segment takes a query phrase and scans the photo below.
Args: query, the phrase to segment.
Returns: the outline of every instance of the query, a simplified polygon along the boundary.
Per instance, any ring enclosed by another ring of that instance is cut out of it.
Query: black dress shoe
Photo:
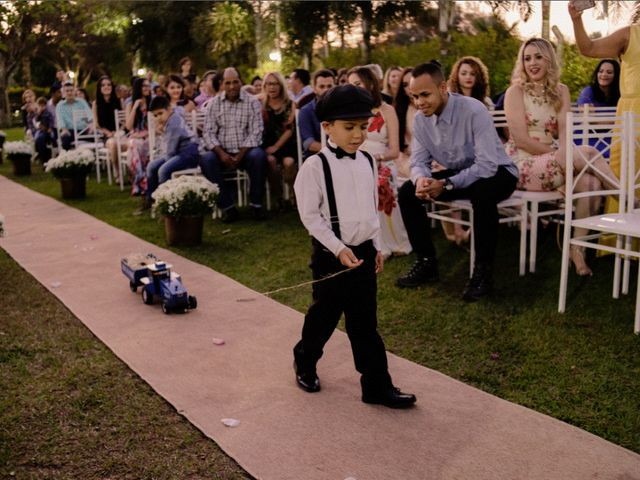
[[[383,390],[371,392],[363,392],[362,401],[369,404],[378,404],[386,406],[390,408],[407,408],[414,405],[416,401],[415,395],[401,392],[397,387],[390,387]]]
[[[294,361],[293,366],[296,376],[296,381],[298,386],[303,390],[310,393],[318,392],[321,389],[319,379],[315,371],[309,372],[299,372],[296,361]]]
[[[223,211],[221,219],[223,223],[232,223],[239,219],[239,213],[238,211],[234,206]]]
[[[437,281],[439,278],[437,262],[435,258],[419,258],[414,264],[409,272],[397,278],[396,285],[401,288],[415,288],[423,284]]]
[[[321,389],[319,379],[316,373],[312,372],[313,373],[308,373],[296,374],[296,381],[298,386],[303,390],[310,393],[318,392]]]
[[[463,300],[470,302],[476,301],[490,294],[493,289],[492,270],[490,266],[485,264],[479,264],[474,267],[474,271],[472,277],[468,282],[463,293]]]

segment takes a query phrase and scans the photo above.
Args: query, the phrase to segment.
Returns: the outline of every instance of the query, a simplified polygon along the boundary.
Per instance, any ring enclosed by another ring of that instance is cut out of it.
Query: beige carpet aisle
[[[324,389],[318,394],[305,394],[293,384],[291,348],[297,338],[303,317],[300,313],[267,298],[214,271],[148,243],[0,176],[0,212],[5,215],[7,237],[0,240],[0,246],[67,306],[102,341],[192,423],[209,436],[256,478],[274,480],[342,480],[350,476],[358,480],[421,479],[559,479],[563,480],[608,479],[625,480],[640,479],[640,456],[572,426],[487,394],[441,374],[391,355],[390,368],[397,385],[409,387],[418,395],[417,409],[398,411],[360,403],[358,383],[346,335],[337,331],[330,342],[319,370]],[[152,252],[168,262],[182,275],[188,291],[198,297],[199,307],[187,315],[164,315],[158,305],[144,306],[138,294],[133,294],[119,268],[120,257],[131,252]],[[240,419],[240,426],[231,429],[221,424],[221,418]],[[214,346],[213,337],[224,338],[226,345]]]

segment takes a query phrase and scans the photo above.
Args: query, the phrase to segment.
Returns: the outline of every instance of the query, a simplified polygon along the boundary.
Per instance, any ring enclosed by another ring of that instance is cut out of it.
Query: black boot
[[[397,278],[396,285],[401,288],[415,288],[423,284],[438,281],[439,277],[438,270],[437,261],[434,256],[430,258],[418,258],[408,273]]]
[[[463,300],[470,302],[476,301],[483,297],[488,295],[492,292],[493,288],[492,268],[490,264],[484,263],[479,263],[475,265],[473,274],[466,286],[463,295]]]

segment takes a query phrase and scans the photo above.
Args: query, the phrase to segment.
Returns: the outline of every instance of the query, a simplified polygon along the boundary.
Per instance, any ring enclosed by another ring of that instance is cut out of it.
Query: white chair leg
[[[96,171],[96,175],[97,183],[101,183],[101,159],[100,155],[97,150],[98,149],[94,149],[93,151],[95,158]]]
[[[612,296],[614,299],[618,299],[620,294],[621,266],[622,256],[617,253],[614,256],[614,269],[612,291]],[[616,238],[616,247],[619,251],[622,247],[622,237],[618,235]],[[625,260],[626,263],[626,257]]]
[[[627,295],[629,292],[630,270],[631,259],[629,256],[625,256],[623,265],[622,292],[623,295]],[[633,239],[630,237],[625,237],[625,246],[627,250],[631,250]]]
[[[105,159],[107,174],[108,184],[112,186],[112,162],[111,155],[109,150],[107,150]]]
[[[538,218],[539,220],[539,203],[536,201],[531,201],[530,227],[530,231],[529,236],[530,240],[529,273],[535,273],[536,268],[537,246]]]
[[[523,277],[526,273],[526,262],[527,240],[527,213],[528,211],[526,202],[523,202],[521,206],[520,213],[521,218],[520,223],[520,244],[519,267],[519,275]]]
[[[570,255],[570,241],[571,229],[570,222],[566,222],[564,230],[562,253],[560,285],[559,290],[559,303],[558,310],[561,314],[565,312],[566,302],[566,296],[568,283],[568,279]]]

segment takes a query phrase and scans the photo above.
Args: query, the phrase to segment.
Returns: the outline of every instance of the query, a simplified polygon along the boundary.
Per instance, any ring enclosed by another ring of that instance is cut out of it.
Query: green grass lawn
[[[579,278],[572,272],[569,283],[567,314],[557,312],[560,255],[554,227],[540,231],[537,274],[519,278],[517,268],[519,231],[503,226],[495,269],[496,291],[492,298],[471,305],[461,301],[461,293],[468,271],[468,252],[446,243],[439,231],[435,236],[439,256],[441,280],[437,285],[413,290],[399,290],[394,285],[395,277],[410,267],[413,257],[400,257],[389,260],[379,278],[379,329],[389,351],[496,395],[577,426],[640,453],[640,338],[632,334],[635,294],[619,300],[611,299],[612,258],[592,259],[593,278]],[[172,249],[185,257],[209,266],[260,292],[309,280],[308,259],[310,242],[294,211],[271,215],[268,221],[260,223],[245,219],[229,226],[208,218],[206,222],[202,246]],[[108,223],[164,247],[162,220],[131,215],[140,201],[106,182],[97,185],[93,176],[87,186],[87,199],[65,202]],[[2,382],[11,385],[38,381],[39,369],[6,361],[12,349],[30,350],[26,326],[13,330],[2,320],[4,336],[0,336],[3,360]],[[0,165],[0,173],[36,191],[60,199],[60,184],[37,165],[29,178],[14,178],[8,164]],[[276,300],[303,312],[311,298],[309,286],[273,295]],[[53,394],[44,383],[40,395],[29,395],[29,402],[20,409],[48,409]],[[51,452],[46,440],[68,426],[63,418],[57,425],[38,427],[52,430],[39,433],[34,441],[44,443],[41,448]],[[3,406],[2,435],[17,435],[12,415],[21,415],[14,407],[7,412]],[[12,448],[1,451],[5,465],[16,465],[26,457]],[[78,404],[73,415],[94,415],[103,405]],[[52,355],[58,350],[51,338],[39,348],[37,355]],[[104,349],[99,341],[88,335],[81,343],[91,344],[91,350]],[[23,305],[16,295],[10,308],[16,313],[34,305]],[[411,391],[411,379],[396,379],[400,387]],[[163,409],[148,414],[154,418],[166,415],[167,405],[159,402]],[[143,439],[130,432],[121,434],[134,443]],[[117,375],[126,378],[135,377],[123,367]],[[138,383],[130,386],[132,390],[149,390]],[[62,386],[56,393],[64,398],[69,394]],[[108,388],[101,385],[97,394],[108,394]],[[3,258],[0,262],[3,270],[11,261]],[[4,291],[14,288],[13,283],[6,283]],[[66,324],[79,328],[70,318]],[[6,225],[7,234],[11,236],[11,225]],[[164,427],[158,427],[158,435],[163,435]],[[48,303],[57,304],[45,293]]]

